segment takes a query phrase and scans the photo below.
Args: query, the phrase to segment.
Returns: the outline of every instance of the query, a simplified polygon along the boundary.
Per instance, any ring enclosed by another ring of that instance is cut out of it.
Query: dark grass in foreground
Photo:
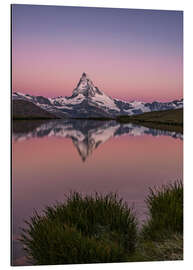
[[[174,260],[183,260],[183,186],[182,181],[176,181],[172,184],[164,185],[161,187],[150,188],[149,193],[146,199],[146,203],[148,210],[148,217],[147,221],[143,224],[142,228],[139,233],[136,248],[134,255],[130,257],[130,261],[151,261]]]
[[[165,236],[161,239],[158,240],[160,241],[154,240],[150,240],[139,237],[138,244],[137,242],[135,253],[129,257],[129,261],[132,262],[154,261],[166,261],[179,260],[183,260],[183,234],[179,233],[178,234],[172,233],[169,237],[169,235]]]
[[[174,110],[156,111],[155,111],[144,113],[139,115],[123,116],[117,117],[117,121],[121,123],[129,123],[129,122],[138,124],[146,126],[150,128],[155,128],[163,130],[172,131],[183,133],[183,109],[178,109]]]
[[[149,213],[149,217],[147,223],[143,227],[142,233],[145,238],[154,239],[161,239],[167,235],[169,236],[173,233],[183,233],[183,185],[181,181],[176,181],[175,183],[162,186],[161,188],[156,188],[152,189],[150,188],[149,194],[146,199],[146,203]]]
[[[27,222],[28,228],[24,230],[21,238],[28,256],[32,264],[40,265],[45,264],[61,264],[117,262],[140,261],[178,260],[183,259],[183,187],[182,182],[177,181],[173,184],[159,188],[151,189],[146,201],[149,212],[149,218],[140,231],[137,228],[137,220],[133,211],[123,201],[118,198],[116,194],[88,196],[85,197],[78,193],[72,193],[64,203],[59,203],[44,210],[44,214],[41,216],[37,213]]]
[[[27,224],[29,229],[23,231],[22,240],[26,247],[26,251],[33,264],[60,264],[110,262],[122,262],[127,260],[128,254],[134,253],[137,234],[136,218],[132,211],[122,200],[118,199],[117,194],[111,194],[103,196],[98,194],[83,197],[80,193],[72,193],[64,203],[48,207],[44,211],[44,215],[41,216],[36,213]]]

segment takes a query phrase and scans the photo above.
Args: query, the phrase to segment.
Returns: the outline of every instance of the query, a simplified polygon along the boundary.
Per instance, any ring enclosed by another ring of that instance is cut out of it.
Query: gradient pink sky
[[[86,72],[96,86],[110,96],[127,100],[164,101],[181,98],[183,94],[183,13],[176,11],[162,11],[94,8],[82,8],[47,6],[19,5],[12,5],[12,90],[25,93],[50,97],[57,96],[70,96],[78,82],[82,72]]]

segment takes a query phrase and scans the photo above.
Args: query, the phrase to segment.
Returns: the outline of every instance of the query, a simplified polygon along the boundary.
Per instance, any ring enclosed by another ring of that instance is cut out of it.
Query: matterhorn
[[[76,87],[73,91],[71,97],[62,97],[48,98],[41,96],[33,96],[29,94],[25,94],[20,92],[13,92],[13,100],[22,100],[33,103],[35,105],[59,118],[82,118],[86,119],[95,118],[115,118],[121,115],[130,115],[141,114],[146,112],[166,110],[174,109],[178,109],[183,107],[183,100],[176,100],[169,102],[158,102],[156,101],[149,103],[141,101],[125,101],[108,96],[95,85],[84,71]],[[128,100],[129,98],[129,90],[128,92]]]

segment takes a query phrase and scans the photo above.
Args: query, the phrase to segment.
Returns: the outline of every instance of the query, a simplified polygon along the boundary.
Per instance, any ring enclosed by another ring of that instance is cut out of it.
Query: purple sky
[[[12,57],[13,91],[18,91],[34,95],[55,96],[70,96],[82,73],[87,72],[96,86],[110,96],[128,100],[136,99],[148,101],[157,100],[164,101],[183,97],[183,12],[179,11],[140,10],[128,9],[87,8],[55,6],[23,5],[12,5]]]

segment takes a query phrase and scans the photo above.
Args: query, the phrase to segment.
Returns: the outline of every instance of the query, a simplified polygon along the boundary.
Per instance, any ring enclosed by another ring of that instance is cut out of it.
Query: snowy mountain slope
[[[128,115],[141,114],[145,112],[164,110],[183,108],[183,100],[175,100],[171,102],[157,102],[147,103],[139,101],[126,102],[118,99],[114,99],[108,96],[103,92],[96,87],[87,75],[86,73],[83,73],[76,87],[73,91],[72,96],[68,97],[64,97],[48,98],[41,96],[34,96],[17,92],[13,93],[13,99],[21,99],[30,101],[47,111],[64,118],[68,117],[71,118],[98,118],[102,117],[113,118],[120,115]]]

